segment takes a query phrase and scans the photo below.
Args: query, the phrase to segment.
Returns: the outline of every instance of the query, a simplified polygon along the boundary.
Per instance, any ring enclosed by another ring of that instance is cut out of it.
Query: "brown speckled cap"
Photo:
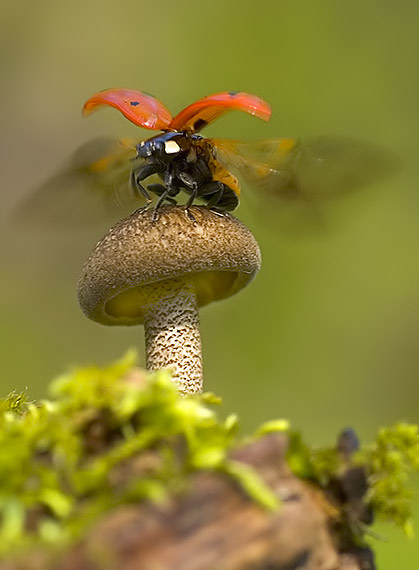
[[[158,219],[153,222],[153,210],[139,210],[115,225],[99,242],[84,265],[78,285],[78,299],[83,312],[91,319],[106,325],[132,325],[144,322],[142,304],[143,286],[188,275],[194,284],[198,306],[203,306],[213,301],[229,297],[247,285],[260,268],[261,256],[257,242],[250,231],[233,216],[214,212],[205,207],[193,206],[190,211],[196,221],[189,219],[183,207],[166,205],[160,209]]]

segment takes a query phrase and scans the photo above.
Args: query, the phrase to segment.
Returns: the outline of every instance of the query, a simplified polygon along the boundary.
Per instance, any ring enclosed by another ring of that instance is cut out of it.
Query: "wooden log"
[[[348,543],[340,544],[340,534],[337,530],[339,507],[317,487],[299,479],[291,472],[286,461],[287,437],[283,434],[271,434],[236,451],[233,458],[252,466],[283,502],[278,512],[269,512],[249,498],[232,479],[221,473],[197,473],[192,475],[184,492],[159,505],[147,503],[121,507],[109,513],[89,531],[83,539],[49,563],[44,553],[33,554],[19,564],[0,564],[0,570],[43,570],[50,567],[56,570],[374,570],[372,551]]]

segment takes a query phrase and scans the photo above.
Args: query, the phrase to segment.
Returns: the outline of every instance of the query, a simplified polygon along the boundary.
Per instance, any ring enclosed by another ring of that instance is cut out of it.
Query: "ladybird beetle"
[[[125,205],[130,211],[145,203],[147,207],[155,194],[155,216],[164,201],[176,204],[181,190],[189,195],[185,205],[186,211],[198,198],[209,207],[222,211],[233,211],[239,204],[241,183],[260,192],[266,202],[268,197],[298,200],[303,204],[327,197],[338,196],[375,180],[395,168],[394,157],[377,146],[360,141],[333,137],[320,137],[308,139],[288,138],[275,138],[246,143],[236,140],[203,137],[200,133],[206,126],[230,111],[239,110],[268,121],[271,115],[271,106],[260,97],[239,91],[227,91],[207,96],[188,106],[174,117],[158,99],[144,91],[114,88],[96,93],[85,102],[82,112],[85,116],[105,106],[115,107],[130,121],[139,127],[161,132],[147,139],[93,140],[77,150],[65,170],[38,190],[21,209],[25,219],[54,219],[64,226],[75,218],[79,227],[110,213],[113,218],[121,216],[121,209],[113,208],[114,204]]]
[[[260,98],[243,92],[232,91],[219,93],[205,97],[187,107],[173,118],[165,106],[150,94],[134,90],[108,89],[94,95],[87,100],[83,108],[83,114],[87,115],[101,106],[108,105],[116,108],[135,125],[152,130],[160,130],[164,132],[137,144],[130,177],[132,186],[138,197],[143,196],[148,204],[152,202],[150,193],[154,193],[159,197],[155,206],[155,213],[164,201],[176,203],[176,198],[181,190],[186,191],[189,195],[186,205],[186,211],[197,198],[201,198],[209,207],[216,207],[222,210],[233,210],[238,206],[240,191],[239,183],[236,177],[226,168],[218,157],[217,141],[197,134],[207,125],[225,113],[235,109],[249,113],[267,121],[270,117],[271,111],[270,105]],[[149,184],[147,189],[142,182],[155,173],[161,178],[162,183]]]

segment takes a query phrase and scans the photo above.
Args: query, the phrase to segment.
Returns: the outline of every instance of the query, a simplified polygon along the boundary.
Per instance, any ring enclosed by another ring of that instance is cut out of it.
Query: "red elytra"
[[[86,101],[82,110],[82,114],[86,116],[101,107],[105,105],[111,106],[117,109],[130,121],[136,125],[151,130],[164,130],[169,129],[172,118],[171,114],[165,106],[157,99],[153,96],[143,92],[131,89],[108,89],[95,94]]]
[[[83,114],[87,115],[104,105],[115,107],[129,120],[138,126],[152,130],[162,130],[198,132],[207,125],[226,113],[235,110],[239,110],[256,116],[268,122],[271,115],[271,107],[267,102],[257,96],[242,92],[231,91],[219,93],[207,96],[189,105],[173,118],[168,110],[158,99],[144,92],[131,89],[109,89],[97,93],[88,99],[83,107]]]

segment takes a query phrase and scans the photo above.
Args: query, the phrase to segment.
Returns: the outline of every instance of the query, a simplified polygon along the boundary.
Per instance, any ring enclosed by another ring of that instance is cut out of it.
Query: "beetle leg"
[[[189,210],[192,205],[194,201],[197,197],[199,188],[198,184],[194,178],[191,174],[180,169],[177,173],[178,177],[184,185],[185,190],[191,194],[187,201],[185,205],[185,210],[189,218],[193,221],[195,221],[195,219]]]
[[[153,174],[165,171],[161,164],[155,163],[143,165],[140,169],[134,169],[131,173],[131,184],[134,190],[134,192],[137,198],[140,198],[141,194],[147,201],[148,206],[152,200],[150,195],[146,188],[140,183]]]
[[[239,199],[236,193],[227,186],[223,184],[223,191],[214,195],[214,202],[212,198],[208,200],[208,206],[211,208],[217,207],[217,209],[224,211],[231,211],[235,209],[239,204]]]
[[[162,184],[161,184],[155,183],[157,184],[149,184],[147,188],[149,191],[158,196],[161,197],[163,193],[167,193],[167,191],[166,187]],[[170,203],[174,205],[176,205],[176,201],[172,196],[174,196],[181,190],[177,188],[173,188],[171,192],[170,191],[170,196],[166,196],[165,200]]]
[[[160,185],[158,186],[163,186],[164,189],[161,194],[154,208],[153,215],[153,219],[152,217],[153,222],[157,221],[158,217],[158,211],[164,201],[171,197],[171,196],[176,195],[179,190],[177,190],[172,186],[174,177],[173,173],[168,173],[165,180],[166,186]]]
[[[218,181],[214,181],[207,184],[199,190],[201,195],[206,197],[207,201],[207,207],[211,209],[216,206],[223,196],[224,192],[224,184]]]
[[[198,185],[195,181],[192,184],[192,190],[189,198],[185,205],[185,212],[187,216],[192,222],[196,222],[196,220],[192,213],[191,214],[190,208],[192,205],[197,196],[198,192]]]
[[[149,184],[147,187],[148,191],[158,196],[160,196],[166,191],[166,187],[162,184],[158,183],[152,183],[154,184]]]
[[[189,198],[185,205],[185,209],[188,210],[192,205],[197,196],[198,192],[198,185],[195,181],[194,183],[193,181],[191,193]]]

